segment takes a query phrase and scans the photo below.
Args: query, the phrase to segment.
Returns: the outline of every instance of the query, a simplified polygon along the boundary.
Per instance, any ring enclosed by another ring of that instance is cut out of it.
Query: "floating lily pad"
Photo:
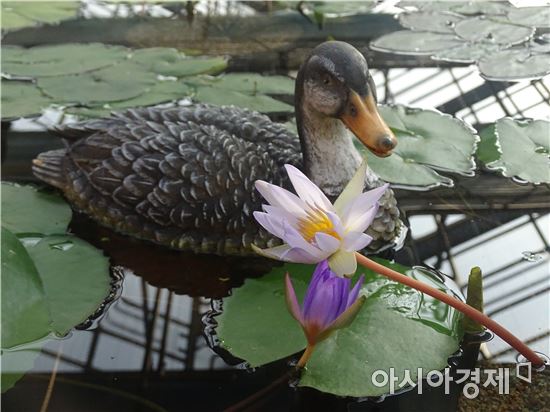
[[[262,94],[250,95],[231,90],[220,89],[213,87],[197,87],[196,92],[195,99],[201,102],[219,105],[234,105],[238,107],[249,108],[263,113],[280,112],[291,112],[294,110],[292,106]]]
[[[473,63],[481,58],[489,56],[494,53],[496,53],[500,49],[498,45],[494,45],[482,43],[466,43],[462,46],[436,52],[432,58],[438,60],[466,63]]]
[[[466,15],[503,15],[507,13],[512,7],[505,2],[499,1],[471,1],[467,2],[459,2],[462,4],[453,5],[450,9],[454,12]]]
[[[64,234],[71,219],[72,214],[71,209],[67,203],[57,195],[38,190],[34,187],[30,186],[22,186],[6,182],[2,182],[1,188],[2,200],[2,226],[14,233],[21,234],[30,234],[34,233],[47,234]]]
[[[455,31],[457,35],[466,40],[472,42],[484,42],[509,46],[525,42],[531,38],[534,33],[534,28],[522,26],[494,20],[482,17],[478,17],[468,19],[458,22],[455,26]]]
[[[490,169],[502,171],[503,176],[518,178],[523,181],[534,183],[550,183],[550,122],[543,120],[515,120],[508,118],[498,120],[495,131],[501,154],[499,159],[487,164]]]
[[[154,85],[157,81],[156,74],[142,70],[136,65],[131,63],[122,63],[114,66],[83,74],[64,76],[39,78],[37,82],[39,88],[46,94],[58,102],[69,103],[90,104],[100,102],[122,101],[142,95],[146,90]]]
[[[454,27],[456,23],[464,19],[464,17],[456,14],[441,12],[416,12],[412,13],[404,13],[399,16],[399,22],[402,26],[415,31],[427,31],[437,33],[449,33],[454,34]]]
[[[410,0],[401,0],[397,5],[398,7],[403,8],[412,8],[420,11],[437,12],[442,11],[444,12],[449,11],[455,7],[465,4],[463,1],[448,1],[446,0],[442,1]]]
[[[37,88],[35,84],[31,82],[13,81],[1,80],[1,87],[2,88],[1,99],[2,103],[1,108],[1,115],[2,119],[13,119],[23,117],[29,117],[40,114],[42,109],[46,108],[52,104],[53,100],[46,96]]]
[[[23,1],[1,2],[2,16],[2,29],[16,29],[24,27],[31,26],[42,23],[55,23],[65,19],[75,18],[81,2],[69,1],[50,1],[46,2],[30,1],[31,2]]]
[[[2,369],[1,380],[1,391],[3,393],[12,388],[18,380],[22,378],[26,372],[33,368],[36,359],[40,353],[43,343],[44,342],[36,342],[18,349],[8,350],[2,349],[1,354]]]
[[[216,77],[201,76],[190,80],[191,84],[202,86],[210,86],[218,89],[231,90],[253,95],[260,93],[267,94],[282,94],[290,95],[294,94],[294,81],[288,77],[284,76],[264,76],[254,73],[231,73]]]
[[[482,76],[489,80],[502,81],[509,81],[525,79],[535,79],[540,78],[550,73],[550,54],[531,54],[528,49],[521,49],[517,50],[502,50],[481,59],[478,63],[478,67]]]
[[[496,135],[495,130],[496,125],[492,125],[487,127],[481,131],[480,135],[480,142],[477,148],[476,155],[479,160],[485,164],[493,162],[500,158],[500,152],[497,143],[497,139]]]
[[[120,46],[110,46],[98,43],[80,44],[76,43],[50,46],[42,46],[26,49],[15,47],[2,48],[2,72],[13,76],[34,77],[60,76],[86,72],[113,65],[127,58],[129,50]]]
[[[550,7],[546,6],[542,6],[540,7],[529,7],[515,8],[511,9],[508,13],[508,18],[511,22],[528,26],[531,26],[539,28],[550,28]]]
[[[372,374],[376,369],[388,370],[392,366],[401,383],[406,368],[414,372],[421,366],[425,371],[443,369],[447,364],[447,358],[457,350],[460,337],[460,314],[446,305],[407,287],[393,282],[366,269],[360,268],[357,273],[365,273],[366,279],[362,291],[367,297],[367,301],[352,324],[347,328],[337,331],[318,345],[300,381],[300,386],[308,386],[340,396],[378,396],[389,392],[389,386],[377,387],[371,381]],[[300,327],[288,313],[285,305],[283,275],[288,271],[291,275],[299,300],[303,296],[313,270],[313,266],[288,264],[259,279],[249,279],[228,298],[223,300],[223,313],[218,317],[217,333],[223,347],[234,355],[247,361],[252,366],[259,366],[291,355],[303,349],[306,342]],[[409,269],[397,264],[381,261],[385,265],[442,289],[447,290],[443,283],[424,271]]]
[[[411,55],[431,55],[432,53],[451,48],[460,46],[464,43],[451,34],[423,32],[414,32],[406,30],[389,33],[370,42],[370,49],[378,51]]]
[[[201,74],[216,74],[224,70],[227,66],[227,59],[220,57],[205,58],[203,57],[189,57],[175,49],[167,48],[149,48],[147,49],[135,50],[131,58],[132,61],[140,64],[149,70],[161,75],[168,76],[180,77]]]
[[[379,111],[386,122],[397,136],[398,144],[392,155],[386,158],[379,158],[367,152],[370,167],[384,180],[395,184],[420,187],[425,189],[441,185],[452,186],[452,180],[437,173],[434,169],[468,175],[474,172],[475,164],[472,159],[476,145],[477,137],[472,129],[460,120],[436,111],[408,108],[404,106],[380,106]]]

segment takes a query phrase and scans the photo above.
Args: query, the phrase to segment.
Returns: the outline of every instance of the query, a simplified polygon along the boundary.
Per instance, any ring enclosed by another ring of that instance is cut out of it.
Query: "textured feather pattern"
[[[33,169],[36,176],[62,190],[71,203],[102,224],[124,233],[177,249],[216,254],[252,254],[251,242],[262,248],[278,245],[280,241],[272,237],[255,222],[251,212],[261,209],[263,201],[254,188],[254,183],[258,178],[289,189],[289,182],[282,165],[288,163],[301,168],[302,158],[298,138],[281,125],[258,113],[239,108],[198,105],[189,107],[132,109],[113,114],[108,118],[88,121],[56,128],[55,132],[68,141],[68,149],[42,153],[34,162]],[[398,214],[392,192],[388,191],[383,201],[391,207],[381,206],[374,236],[385,243],[393,238]]]

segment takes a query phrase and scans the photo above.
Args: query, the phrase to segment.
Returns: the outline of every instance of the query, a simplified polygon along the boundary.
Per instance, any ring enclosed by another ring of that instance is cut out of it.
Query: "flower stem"
[[[476,309],[468,305],[460,300],[422,282],[399,273],[393,270],[375,262],[368,258],[356,252],[356,257],[359,264],[391,279],[402,284],[406,285],[443,302],[456,309],[473,320],[485,326],[501,338],[521,354],[537,368],[542,367],[545,363],[539,356],[513,334],[498,323]]]
[[[311,344],[308,343],[304,352],[296,365],[296,368],[299,369],[304,368],[306,364],[311,356],[315,347],[315,345]]]

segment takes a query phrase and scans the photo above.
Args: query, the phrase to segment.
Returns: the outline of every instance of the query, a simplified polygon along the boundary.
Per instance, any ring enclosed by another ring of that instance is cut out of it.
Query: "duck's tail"
[[[32,170],[34,175],[41,180],[51,185],[60,189],[64,189],[66,185],[66,173],[64,173],[63,163],[66,153],[66,149],[58,149],[40,153],[37,158],[33,159]]]

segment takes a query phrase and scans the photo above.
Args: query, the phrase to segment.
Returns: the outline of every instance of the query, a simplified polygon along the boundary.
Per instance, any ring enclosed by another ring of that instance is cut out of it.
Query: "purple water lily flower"
[[[299,304],[288,272],[285,278],[285,292],[287,305],[290,312],[302,327],[309,346],[306,350],[307,358],[299,361],[299,366],[303,366],[309,356],[314,345],[326,338],[335,330],[350,325],[365,301],[365,296],[358,297],[365,276],[361,277],[351,289],[351,279],[337,276],[329,267],[328,263],[325,259],[317,265],[305,295],[302,308]]]
[[[284,189],[261,180],[256,181],[256,188],[269,203],[269,205],[263,205],[263,212],[255,211],[253,216],[266,230],[283,240],[283,245],[265,249],[251,245],[257,253],[274,259],[299,263],[317,263],[327,259],[331,270],[340,276],[350,276],[356,271],[357,265],[355,251],[363,249],[371,242],[372,238],[364,232],[372,222],[378,210],[378,201],[387,189],[387,184],[367,192],[363,192],[367,167],[365,160],[333,205],[319,188],[297,169],[290,165],[285,165],[287,172],[297,194],[296,195]]]

